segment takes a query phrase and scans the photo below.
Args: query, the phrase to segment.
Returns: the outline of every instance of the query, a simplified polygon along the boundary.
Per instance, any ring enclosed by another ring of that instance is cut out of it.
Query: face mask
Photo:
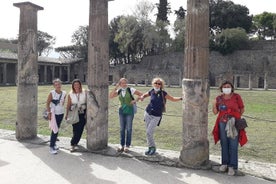
[[[160,91],[160,88],[153,87],[155,88],[154,89],[156,92]]]
[[[231,93],[232,91],[232,89],[230,88],[222,88],[222,92],[227,95]]]

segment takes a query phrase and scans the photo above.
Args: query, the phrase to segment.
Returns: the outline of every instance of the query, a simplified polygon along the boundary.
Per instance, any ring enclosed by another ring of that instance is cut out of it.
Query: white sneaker
[[[234,171],[233,167],[229,167],[228,170],[228,175],[230,176],[234,176],[235,175],[235,171]]]
[[[227,165],[221,165],[219,169],[219,171],[224,172],[227,170]]]
[[[59,150],[59,148],[56,144],[54,147],[55,150]]]
[[[50,153],[53,154],[57,154],[57,150],[53,149],[55,148],[50,147]]]

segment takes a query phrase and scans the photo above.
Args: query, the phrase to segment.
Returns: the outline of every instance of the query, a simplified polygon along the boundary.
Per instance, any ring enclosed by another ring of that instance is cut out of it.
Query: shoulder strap
[[[60,101],[63,93],[62,94],[62,90],[59,98],[59,102]]]
[[[160,91],[162,96],[163,103],[165,106],[166,102],[166,98],[164,97],[164,93],[161,89]]]
[[[122,90],[123,89],[119,89],[118,91],[118,95],[120,95],[120,94]]]
[[[128,86],[127,91],[128,91],[130,95],[132,100],[134,100],[134,98],[131,92],[131,90]]]

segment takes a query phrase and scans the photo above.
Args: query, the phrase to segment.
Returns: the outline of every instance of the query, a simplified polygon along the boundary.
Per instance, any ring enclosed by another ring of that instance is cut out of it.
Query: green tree
[[[55,37],[51,35],[46,32],[41,31],[37,31],[38,36],[37,41],[37,45],[38,55],[41,56],[42,54],[46,56],[48,56],[51,50],[53,50],[53,46],[55,43],[56,39]]]
[[[210,28],[216,32],[221,32],[221,30],[228,28],[235,28],[240,27],[244,29],[247,33],[251,31],[252,21],[252,17],[253,16],[249,15],[249,11],[247,7],[238,4],[234,4],[232,1],[216,0],[210,0]]]
[[[55,49],[56,52],[59,52],[60,55],[65,58],[83,58],[87,63],[88,53],[88,26],[79,26],[79,28],[73,33],[71,42],[74,44],[69,46],[64,46],[56,48]]]
[[[236,50],[243,49],[245,49],[247,46],[248,42],[248,38],[247,34],[245,30],[241,28],[232,28],[230,29],[226,29],[216,36],[216,38],[214,46],[214,50],[218,51],[222,54],[224,55],[232,53]]]
[[[141,53],[143,49],[142,40],[142,33],[141,28],[138,21],[137,21],[136,17],[132,16],[123,16],[119,18],[118,31],[114,39],[115,42],[118,43],[118,49],[119,47],[121,53],[124,53],[123,63],[126,63],[124,64],[139,62],[141,58]]]
[[[173,41],[172,46],[173,50],[178,52],[182,52],[184,51],[185,39],[185,21],[186,11],[182,6],[178,9],[180,10],[175,10],[175,14],[177,15],[177,18],[174,23],[174,27],[175,37]]]
[[[161,21],[166,22],[169,24],[168,15],[169,14],[171,13],[171,9],[169,3],[168,4],[167,0],[159,0],[159,4],[157,4],[158,13],[157,14],[157,21]]]
[[[112,20],[111,21],[109,25],[109,54],[110,58],[112,61],[112,63],[116,65],[121,63],[121,58],[124,58],[124,53],[121,52],[119,48],[119,44],[115,41],[115,38],[119,31],[120,18],[123,16],[119,16],[117,17],[116,17]]]
[[[253,18],[253,25],[254,25],[253,29],[256,34],[257,32],[258,38],[263,40],[267,38],[265,37],[270,37],[271,39],[275,39],[276,35],[276,14],[274,13],[264,12],[261,14],[255,15]]]

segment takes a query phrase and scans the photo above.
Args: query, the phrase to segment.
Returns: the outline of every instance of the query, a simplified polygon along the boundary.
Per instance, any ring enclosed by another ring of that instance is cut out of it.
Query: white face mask
[[[155,88],[154,89],[156,92],[160,91],[160,88],[153,87]]]
[[[231,94],[232,90],[231,88],[222,88],[222,92],[227,95],[230,94]]]

